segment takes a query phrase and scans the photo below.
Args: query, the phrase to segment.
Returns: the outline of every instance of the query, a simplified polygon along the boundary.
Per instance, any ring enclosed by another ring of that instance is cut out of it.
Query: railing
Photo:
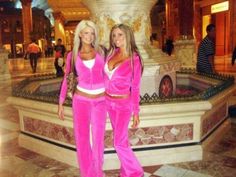
[[[196,75],[202,78],[202,80],[211,78],[219,81],[218,84],[210,86],[206,89],[202,91],[194,91],[193,93],[186,95],[173,95],[170,97],[159,97],[157,93],[153,93],[152,95],[146,94],[140,96],[140,105],[153,104],[163,103],[180,102],[197,101],[202,100],[206,100],[217,94],[227,88],[234,84],[234,77],[229,75],[217,74],[210,74],[212,75],[198,73],[194,70],[190,69],[181,69],[183,70],[177,72],[177,76],[178,78],[178,74]],[[26,86],[30,83],[36,81],[44,81],[53,80],[57,79],[56,75],[52,74],[42,74],[40,75],[36,75],[32,77],[30,77],[20,82],[20,83],[13,87],[12,91],[12,95],[18,97],[29,99],[57,104],[58,102],[59,93],[59,89],[48,92],[44,92],[40,91],[40,84],[37,89],[32,92],[30,89],[25,89]],[[64,101],[66,105],[71,106],[71,100],[72,99],[68,98]],[[195,89],[190,87],[189,89]]]

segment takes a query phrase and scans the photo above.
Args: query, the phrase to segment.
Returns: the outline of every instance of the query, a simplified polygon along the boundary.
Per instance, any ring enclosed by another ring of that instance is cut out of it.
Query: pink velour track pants
[[[74,125],[74,133],[76,144],[77,154],[77,158],[79,163],[81,176],[84,177],[103,177],[103,173],[102,169],[103,165],[104,141],[105,126],[106,118],[106,114],[105,97],[93,98],[88,98],[75,94],[73,97],[72,107],[73,111]],[[92,145],[90,142],[90,127],[91,125],[92,139]]]
[[[132,112],[131,111],[131,103],[130,98],[124,99],[114,99],[107,97],[106,96],[106,101],[107,109],[111,122],[113,130],[113,139],[114,147],[116,151],[121,164],[120,173],[120,177],[143,177],[144,173],[142,168],[131,148],[129,143],[128,136],[128,127],[131,117]]]

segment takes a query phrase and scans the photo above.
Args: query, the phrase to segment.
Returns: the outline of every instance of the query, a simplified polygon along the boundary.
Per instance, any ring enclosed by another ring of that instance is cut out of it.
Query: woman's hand
[[[59,119],[64,120],[64,108],[62,104],[59,104],[58,107],[58,113]]]
[[[133,118],[133,123],[131,127],[133,128],[137,128],[140,122],[139,115],[134,115]]]

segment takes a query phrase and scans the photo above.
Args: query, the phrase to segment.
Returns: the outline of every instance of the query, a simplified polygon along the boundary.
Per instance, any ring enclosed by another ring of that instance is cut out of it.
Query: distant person
[[[135,41],[134,34],[131,28],[124,24],[118,24],[113,26],[110,33],[110,45],[104,69],[105,74],[104,75],[105,84],[106,102],[108,115],[109,115],[113,130],[113,144],[120,162],[120,177],[144,177],[144,172],[142,167],[132,150],[129,143],[129,135],[128,131],[129,123],[132,116],[133,120],[132,128],[137,128],[140,122],[139,115],[140,87],[141,79],[143,68],[143,63],[137,47]]]
[[[64,55],[66,51],[65,47],[62,43],[62,39],[60,37],[57,41],[57,43],[54,47],[54,49],[56,53],[56,55],[60,55],[60,56],[64,57]]]
[[[56,71],[57,78],[58,77],[63,76],[64,74],[63,68],[64,64],[64,55],[66,50],[64,45],[62,44],[62,40],[59,38],[57,41],[57,43],[54,48],[55,52],[55,59],[54,64]]]
[[[206,29],[207,35],[201,42],[199,46],[197,58],[197,72],[202,73],[206,73],[208,74],[215,73],[214,63],[215,47],[215,25],[213,24],[209,24]]]
[[[234,65],[236,58],[236,45],[235,47],[232,54],[232,65]]]
[[[157,34],[155,33],[153,33],[150,38],[151,45],[157,48],[159,48],[159,43],[157,38]]]
[[[173,41],[171,36],[170,36],[166,39],[165,48],[166,46],[166,50],[165,50],[168,55],[171,56],[171,54],[174,48]]]
[[[47,57],[48,57],[48,45],[46,43],[44,46],[44,56]]]
[[[37,60],[38,60],[41,49],[40,48],[36,43],[36,40],[34,39],[32,39],[32,42],[28,45],[27,49],[27,53],[29,54],[30,63],[32,70],[33,74],[34,73],[36,72],[37,64]]]
[[[48,56],[51,57],[53,56],[53,47],[51,43],[49,43],[48,48]]]

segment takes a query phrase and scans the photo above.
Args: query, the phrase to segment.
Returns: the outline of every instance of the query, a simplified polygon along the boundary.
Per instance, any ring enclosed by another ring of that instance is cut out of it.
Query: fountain
[[[148,15],[152,6],[157,0],[147,0],[134,1],[120,0],[115,2],[108,0],[100,0],[95,2],[91,0],[83,0],[84,4],[91,10],[93,19],[98,25],[100,29],[100,36],[103,42],[106,46],[110,28],[116,23],[129,23],[134,30],[136,39],[144,61],[145,67],[141,83],[141,110],[140,114],[141,122],[139,129],[130,129],[129,132],[131,145],[143,166],[198,160],[202,160],[202,148],[213,141],[219,138],[222,131],[229,123],[227,119],[228,113],[228,100],[235,90],[234,80],[231,76],[215,75],[202,75],[192,70],[180,70],[180,62],[161,53],[159,49],[155,49],[149,44],[150,30],[150,21]],[[19,145],[55,159],[72,165],[77,166],[73,133],[72,111],[70,105],[72,100],[66,99],[65,116],[65,120],[61,121],[57,115],[57,108],[58,96],[61,79],[57,78],[53,75],[39,75],[26,79],[13,88],[13,92],[12,96],[8,98],[8,102],[14,105],[19,110],[21,132],[19,138]],[[105,140],[105,160],[104,169],[114,169],[119,168],[119,162],[112,146],[112,128],[108,118],[107,122]],[[190,85],[192,89],[185,89],[189,87]],[[183,87],[185,92],[183,96]]]
[[[161,50],[151,46],[150,41],[151,31],[150,12],[153,6],[158,0],[141,0],[137,1],[131,0],[132,1],[124,0],[111,1],[109,0],[100,0],[95,2],[92,0],[83,0],[82,2],[87,6],[91,13],[92,19],[98,25],[99,33],[100,43],[108,46],[109,41],[109,36],[111,28],[116,24],[123,23],[129,25],[133,29],[135,37],[136,42],[140,53],[144,61],[144,65],[145,69],[142,78],[142,84],[144,89],[141,90],[141,94],[146,93],[154,93],[157,88],[161,87],[172,86],[171,89],[164,91],[161,88],[160,94],[165,95],[171,95],[175,92],[176,78],[176,73],[180,68],[180,62],[176,60],[172,57],[170,57],[163,53]],[[159,92],[157,93],[159,96]]]
[[[182,70],[177,73],[177,85],[176,92],[170,97],[162,96],[158,96],[159,89],[152,94],[147,93],[141,94],[141,110],[140,114],[141,120],[140,128],[129,130],[131,144],[143,166],[197,160],[202,159],[202,143],[214,140],[215,136],[212,136],[212,132],[220,131],[228,122],[224,120],[227,118],[228,99],[233,93],[235,89],[233,77],[220,75],[202,75],[197,73],[193,70]],[[21,130],[19,141],[20,146],[24,147],[55,159],[76,166],[75,145],[73,134],[73,125],[71,107],[71,100],[67,97],[65,111],[65,121],[59,120],[57,114],[57,104],[61,79],[51,74],[46,75],[38,75],[25,79],[13,88],[12,97],[8,97],[8,102],[14,105],[19,111]],[[107,122],[105,140],[105,169],[111,169],[118,168],[119,164],[114,150],[112,147],[112,129],[108,118]]]

